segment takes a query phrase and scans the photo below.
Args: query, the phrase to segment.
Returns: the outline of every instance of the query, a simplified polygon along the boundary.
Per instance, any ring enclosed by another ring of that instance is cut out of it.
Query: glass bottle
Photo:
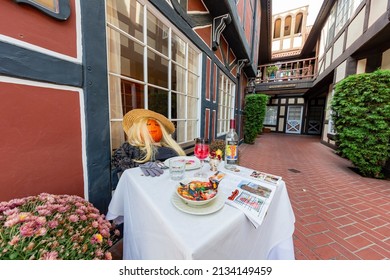
[[[230,123],[230,129],[226,136],[225,140],[226,144],[225,151],[225,160],[224,167],[229,170],[234,170],[237,168],[239,157],[238,152],[238,148],[239,138],[237,133],[235,129],[235,120],[231,118]]]

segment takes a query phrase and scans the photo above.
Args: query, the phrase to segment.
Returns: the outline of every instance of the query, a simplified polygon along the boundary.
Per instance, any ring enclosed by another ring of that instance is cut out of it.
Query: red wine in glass
[[[206,159],[209,153],[209,146],[206,144],[196,144],[195,147],[194,151],[195,155],[198,159],[202,160]]]
[[[206,159],[209,153],[209,144],[207,139],[201,138],[196,138],[195,143],[194,151],[194,155],[200,160],[201,164],[201,168],[199,172],[195,174],[195,176],[202,177],[206,177],[207,175],[203,173],[202,172],[203,165],[204,163],[204,159]]]

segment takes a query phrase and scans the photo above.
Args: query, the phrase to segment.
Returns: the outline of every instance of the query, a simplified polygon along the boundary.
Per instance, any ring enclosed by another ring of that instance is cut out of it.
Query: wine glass
[[[204,159],[206,159],[209,153],[209,146],[208,139],[202,138],[196,138],[195,140],[194,155],[199,159],[201,163],[201,166],[200,171],[193,175],[197,177],[207,177],[207,174],[202,172],[204,161]]]

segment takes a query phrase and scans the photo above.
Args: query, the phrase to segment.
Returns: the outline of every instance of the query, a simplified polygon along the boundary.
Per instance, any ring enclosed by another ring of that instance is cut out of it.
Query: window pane
[[[143,6],[135,0],[131,0],[126,2],[122,0],[107,0],[107,21],[117,27],[134,37],[143,42],[143,21],[144,15],[143,10]]]
[[[274,28],[274,38],[280,38],[280,33],[281,23],[281,19],[277,19],[276,21],[275,19]]]
[[[168,91],[149,86],[148,91],[148,109],[159,113],[165,116],[168,116]]]
[[[187,118],[190,119],[197,119],[198,117],[198,100],[199,99],[195,98],[188,97],[187,102],[188,106],[187,104]]]
[[[229,125],[230,119],[234,118],[233,111],[234,107],[235,93],[235,88],[234,84],[226,75],[221,72],[219,79],[219,84],[218,107],[218,126],[217,128],[218,134],[222,134],[226,133],[229,129]]]
[[[185,133],[186,127],[186,121],[175,121],[174,123],[176,127],[175,138],[178,143],[182,142],[180,143],[186,142],[186,138],[187,138]]]
[[[189,46],[188,49],[188,69],[193,72],[195,73],[199,73],[199,67],[198,63],[199,53],[193,49],[193,48]]]
[[[304,14],[300,13],[299,14],[298,13],[296,17],[295,28],[295,32],[293,33],[298,34],[296,33],[301,33],[302,27],[302,23],[303,15]]]
[[[185,90],[186,78],[185,80],[186,74],[186,70],[183,68],[175,64],[172,64],[172,73],[171,77],[172,85],[172,90],[182,92],[180,93],[184,93],[186,89]]]
[[[112,151],[113,151],[121,146],[121,145],[125,140],[125,134],[122,125],[122,121],[111,121],[111,143]]]
[[[276,125],[277,123],[277,111],[278,107],[276,106],[267,106],[266,109],[266,113],[264,121],[264,124],[269,125]]]
[[[186,104],[186,99],[185,95],[178,93],[172,92],[171,97],[172,102],[171,109],[171,118],[174,119],[186,119],[186,114],[185,110]]]
[[[153,52],[149,50],[148,51],[148,82],[152,84],[166,88],[168,88],[168,60]]]
[[[125,113],[133,109],[138,108],[144,108],[144,86],[140,84],[128,81],[115,76],[110,76],[109,82],[110,90],[110,104],[111,118],[116,119],[121,119]]]
[[[191,73],[189,73],[188,76],[188,94],[189,96],[198,97],[198,80],[199,80],[198,76],[195,75]]]
[[[186,123],[187,132],[187,136],[186,141],[191,141],[195,139],[198,136],[197,131],[197,121],[195,120],[188,120]]]
[[[185,57],[186,48],[186,44],[177,34],[173,33],[172,36],[172,59],[178,63],[183,66],[185,66],[186,56]]]
[[[144,103],[144,86],[140,84],[135,83],[122,79],[121,82],[122,104],[123,109],[123,113],[125,114],[129,111],[136,108],[143,108],[145,104]]]
[[[291,33],[291,20],[292,20],[291,16],[287,16],[285,19],[284,32],[284,36],[289,36]]]
[[[167,56],[168,54],[168,37],[169,31],[168,27],[164,24],[155,16],[149,11],[148,10],[147,27],[147,45],[152,48]]]
[[[116,31],[108,28],[109,39],[109,43],[108,48],[110,58],[108,67],[110,72],[122,75],[128,77],[143,81],[143,47],[139,44],[135,42]]]

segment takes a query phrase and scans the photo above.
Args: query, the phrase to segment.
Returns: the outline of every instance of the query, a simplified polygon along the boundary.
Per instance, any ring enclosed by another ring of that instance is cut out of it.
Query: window
[[[287,16],[285,19],[284,32],[284,36],[289,36],[291,33],[291,26],[292,18],[291,16]]]
[[[328,47],[333,41],[335,33],[335,18],[336,10],[336,6],[335,4],[331,10],[330,14],[324,28],[327,29],[327,33],[326,42],[325,46]]]
[[[218,107],[218,115],[217,136],[225,134],[229,131],[230,119],[234,119],[235,84],[220,70],[219,80],[219,84]]]
[[[294,33],[297,34],[302,32],[302,27],[303,15],[302,13],[298,13],[296,16],[295,27]]]
[[[266,107],[266,111],[265,118],[263,124],[266,125],[276,125],[277,123],[277,117],[278,107],[276,106],[268,106]]]
[[[193,140],[198,134],[199,119],[200,115],[198,107],[200,96],[200,51],[194,47],[186,37],[177,30],[149,4],[142,4],[143,0],[107,0],[107,23],[108,67],[110,103],[111,137],[112,150],[118,148],[125,140],[125,135],[122,128],[122,119],[124,114],[135,108],[146,108],[162,114],[169,118],[176,125],[176,131],[174,137],[178,143],[184,143]]]
[[[281,23],[281,19],[276,19],[274,25],[274,38],[280,38]]]
[[[358,7],[362,1],[363,0],[339,0],[337,3],[336,24],[335,30],[335,34],[336,34],[342,29]]]

